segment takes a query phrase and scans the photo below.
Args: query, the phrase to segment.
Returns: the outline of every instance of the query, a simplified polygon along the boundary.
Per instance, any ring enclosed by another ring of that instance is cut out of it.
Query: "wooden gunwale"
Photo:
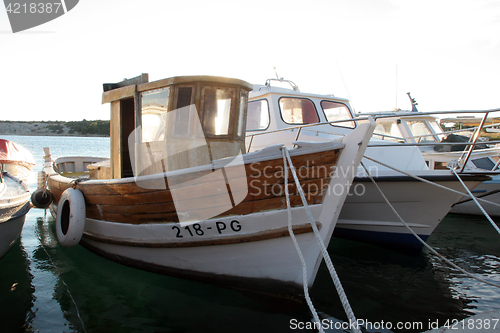
[[[140,187],[132,178],[130,182],[120,183],[105,183],[81,182],[74,185],[77,189],[81,190],[85,197],[87,217],[105,221],[137,224],[152,222],[179,222],[171,193],[166,182],[163,190],[151,189]],[[285,195],[283,188],[283,162],[280,157],[269,161],[245,164],[246,180],[240,178],[239,180],[247,183],[248,192],[244,199],[234,207],[226,207],[225,212],[217,217],[232,215],[242,215],[269,210],[286,208]],[[316,204],[321,203],[330,180],[332,168],[337,162],[340,150],[333,150],[291,157],[305,193],[308,204]],[[217,185],[211,180],[197,185],[196,191],[187,191],[200,198],[201,205],[196,207],[199,212],[205,209],[213,209],[217,202],[217,195],[204,196],[205,192],[199,186],[211,188]],[[54,198],[57,203],[64,190],[72,185],[70,178],[66,183],[49,178],[49,186]],[[211,170],[204,170],[185,175],[181,175],[174,180],[178,183],[197,179],[212,172]],[[302,205],[292,178],[289,172],[289,188],[291,203],[293,207]],[[226,174],[231,174],[231,169],[236,167],[225,168]],[[238,182],[238,177],[229,180]],[[239,191],[235,191],[232,195],[237,195]],[[222,195],[227,195],[224,191]]]

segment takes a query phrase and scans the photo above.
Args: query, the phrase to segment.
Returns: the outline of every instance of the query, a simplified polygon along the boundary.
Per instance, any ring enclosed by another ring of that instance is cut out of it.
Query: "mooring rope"
[[[433,182],[412,174],[396,168],[374,159],[365,155],[364,154],[364,158],[365,158],[376,163],[395,171],[412,178],[423,182],[440,188],[466,197],[470,197],[472,196],[467,193],[461,192],[447,187]],[[499,203],[492,202],[481,198],[475,198],[479,201],[500,207]]]
[[[311,212],[298,178],[287,148],[282,146],[283,159],[284,157],[285,170],[287,170],[286,164],[287,160],[295,183],[310,222],[311,226],[316,237],[323,257],[337,291],[345,312],[348,318],[350,323],[358,323],[353,312],[339,278],[334,267],[325,245],[322,239]],[[288,199],[287,175],[287,171],[285,171],[285,191]],[[354,333],[361,333],[361,330],[356,326],[352,327]],[[289,230],[291,230],[290,223],[291,225],[291,213],[289,210]],[[307,289],[307,280],[303,279],[304,289]],[[313,313],[314,319],[319,323],[319,319],[316,314]],[[293,242],[296,244],[297,251],[299,252],[298,243]],[[320,324],[319,326],[321,332],[323,332]],[[289,205],[289,201],[287,201],[287,205]]]
[[[398,218],[403,225],[415,236],[420,243],[435,255],[441,259],[454,268],[458,270],[467,276],[487,284],[496,287],[500,288],[500,285],[490,282],[476,276],[475,276],[461,268],[446,258],[425,242],[403,219],[399,214],[394,207],[387,198],[373,178],[368,171],[364,164],[361,161],[361,165],[365,171],[372,182],[378,190],[381,195],[385,201]]]
[[[477,199],[471,192],[453,168],[449,168],[457,178],[472,199],[476,204],[481,211],[498,233],[500,234],[500,229],[496,224],[491,218],[489,215],[480,204]]]
[[[282,151],[284,163],[284,181],[286,200],[287,205],[288,223],[288,230],[294,244],[296,250],[300,259],[302,265],[303,285],[304,296],[315,321],[318,324],[320,333],[324,333],[319,317],[310,297],[307,282],[307,267],[303,256],[297,240],[293,232],[292,224],[291,205],[289,196],[288,185],[288,173],[287,162],[285,152],[285,147]]]

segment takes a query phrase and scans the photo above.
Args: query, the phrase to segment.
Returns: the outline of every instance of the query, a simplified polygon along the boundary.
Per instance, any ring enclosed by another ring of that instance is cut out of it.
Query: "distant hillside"
[[[85,119],[81,121],[62,122],[64,121],[44,121],[40,122],[32,121],[0,121],[0,135],[22,135],[45,136],[59,135],[64,136],[109,136],[110,130],[109,121],[101,120],[94,120],[90,121]]]

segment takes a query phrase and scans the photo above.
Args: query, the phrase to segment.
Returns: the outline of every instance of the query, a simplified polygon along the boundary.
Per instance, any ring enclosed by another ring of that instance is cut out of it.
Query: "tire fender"
[[[80,241],[83,234],[85,223],[85,202],[84,197],[81,191],[72,188],[68,188],[63,193],[58,203],[56,219],[56,232],[59,243],[63,246],[69,247],[77,245]]]

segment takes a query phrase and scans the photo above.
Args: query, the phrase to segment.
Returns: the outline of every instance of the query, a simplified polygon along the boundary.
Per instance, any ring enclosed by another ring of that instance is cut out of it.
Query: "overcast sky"
[[[80,120],[109,119],[109,105],[101,106],[102,83],[115,82],[144,73],[149,73],[150,81],[180,75],[215,75],[231,77],[262,84],[274,75],[274,66],[279,75],[296,83],[301,91],[328,94],[349,98],[356,111],[363,112],[410,108],[407,92],[417,99],[420,111],[488,109],[500,108],[500,0],[415,0],[411,1],[383,0],[265,0],[244,1],[230,0],[176,1],[166,0],[80,0],[77,6],[66,14],[52,21],[26,31],[12,34],[5,7],[0,7],[0,120]]]

